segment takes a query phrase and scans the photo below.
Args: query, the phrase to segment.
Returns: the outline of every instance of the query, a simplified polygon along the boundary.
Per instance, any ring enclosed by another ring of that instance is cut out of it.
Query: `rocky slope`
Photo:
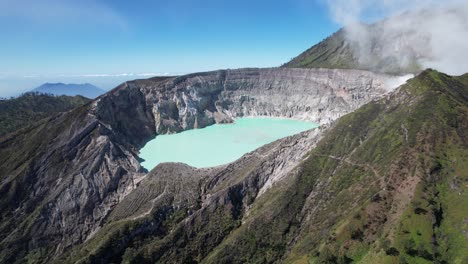
[[[93,240],[105,223],[110,222],[120,225],[129,217],[138,221],[155,205],[162,204],[169,212],[187,206],[202,206],[190,198],[179,197],[171,191],[160,197],[160,189],[149,189],[141,192],[146,195],[133,194],[127,197],[133,197],[142,204],[132,202],[122,210],[116,208],[136,187],[151,184],[161,185],[157,170],[141,181],[146,173],[139,163],[138,149],[157,134],[171,133],[223,122],[231,122],[234,117],[249,115],[262,115],[308,119],[325,125],[389,91],[393,77],[354,70],[301,69],[241,69],[194,74],[178,77],[157,78],[127,82],[89,104],[69,112],[46,119],[19,133],[14,133],[0,139],[0,191],[3,195],[0,204],[1,219],[0,228],[0,259],[4,262],[24,261],[47,262],[69,252],[74,245]],[[233,210],[239,205],[238,198],[215,195],[213,191],[232,184],[244,190],[253,199],[290,173],[292,168],[302,160],[302,155],[309,150],[319,136],[315,131],[295,138],[275,143],[255,154],[256,158],[245,160],[221,169],[217,168],[219,180],[209,179],[206,195],[214,195],[212,200],[203,199],[213,211],[219,210],[212,204],[223,203]],[[211,174],[190,168],[180,169],[181,177],[196,175],[186,181],[191,185],[203,185]],[[225,233],[233,228],[228,218]],[[220,234],[215,242],[211,242],[213,247],[223,239]],[[198,217],[212,217],[208,210]],[[288,149],[295,149],[292,154],[281,156],[282,152],[288,153]],[[174,206],[170,201],[177,201],[182,207]],[[231,177],[231,170],[242,177]],[[227,194],[237,196],[237,193],[224,190]],[[215,224],[219,219],[211,223],[211,229]],[[257,185],[257,181],[263,182],[262,186]],[[194,191],[193,197],[201,194]],[[238,214],[235,222],[241,221]],[[220,211],[218,217],[225,217]],[[180,217],[185,218],[185,210]],[[171,215],[162,213],[166,218]],[[169,256],[175,253],[165,252]]]
[[[127,120],[122,120],[121,111],[115,111],[117,107],[121,108],[127,99],[144,100],[137,105],[145,105],[151,107],[146,109],[127,109],[140,117],[144,111],[149,122],[147,126],[148,131],[156,130],[156,134],[176,132],[188,129],[202,127],[218,122],[231,122],[233,117],[242,116],[267,116],[286,117],[311,120],[318,123],[325,124],[354,109],[373,98],[390,90],[389,83],[396,78],[390,76],[361,71],[347,70],[349,71],[320,69],[311,70],[301,69],[283,69],[274,68],[261,70],[255,69],[231,70],[190,75],[174,78],[169,81],[157,79],[139,80],[130,83],[126,83],[95,103],[97,117],[107,123],[116,121],[125,126]],[[121,130],[134,131],[129,126]]]
[[[340,30],[300,54],[283,65],[283,67],[300,68],[344,68],[346,69],[359,68],[358,58],[354,53],[351,46],[348,42],[346,35],[347,34],[345,29],[340,29]]]
[[[350,114],[319,130],[309,131],[274,142],[255,151],[228,165],[206,169],[197,169],[175,163],[161,164],[149,173],[132,192],[121,201],[104,221],[103,228],[87,241],[54,260],[58,263],[342,263],[465,263],[468,259],[467,250],[467,215],[468,150],[466,130],[468,126],[468,75],[454,78],[428,69],[393,93],[372,101]]]

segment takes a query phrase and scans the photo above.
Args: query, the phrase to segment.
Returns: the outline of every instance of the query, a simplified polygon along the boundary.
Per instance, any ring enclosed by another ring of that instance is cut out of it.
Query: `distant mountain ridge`
[[[73,96],[80,95],[89,98],[93,99],[105,93],[103,89],[97,87],[90,83],[78,84],[53,83],[52,83],[46,83],[34,89],[33,92],[37,92],[58,95],[62,95]]]

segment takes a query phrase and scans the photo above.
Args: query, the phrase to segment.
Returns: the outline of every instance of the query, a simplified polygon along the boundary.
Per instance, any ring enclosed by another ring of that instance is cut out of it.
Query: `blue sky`
[[[142,78],[152,74],[177,74],[226,68],[278,66],[334,32],[340,27],[330,17],[325,2],[321,0],[290,0],[286,1],[246,0],[226,1],[216,0],[158,0],[150,1],[104,0],[99,1],[87,0],[0,0],[0,92],[0,96],[10,96],[35,87],[44,82],[92,82],[106,89],[128,79]]]

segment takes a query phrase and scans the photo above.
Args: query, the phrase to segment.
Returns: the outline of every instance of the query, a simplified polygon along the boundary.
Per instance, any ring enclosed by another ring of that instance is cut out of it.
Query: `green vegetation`
[[[65,112],[89,102],[91,100],[84,97],[78,96],[55,96],[53,95],[29,92],[18,97],[6,100],[0,100],[0,136],[28,126],[42,119],[53,115],[60,112]]]
[[[56,136],[65,131],[71,131],[74,126],[83,127],[87,126],[86,119],[88,112],[86,107],[78,107],[63,115],[55,115],[40,120],[27,127],[2,137],[0,141],[1,154],[0,159],[0,192],[3,196],[0,200],[0,216],[2,220],[0,226],[0,262],[5,263],[12,263],[16,260],[29,259],[31,263],[46,263],[54,245],[45,245],[41,249],[33,251],[28,249],[28,241],[23,238],[25,234],[34,232],[34,226],[41,214],[41,210],[48,201],[41,199],[41,193],[37,193],[31,198],[34,189],[34,185],[44,179],[39,179],[34,171],[34,165],[37,159],[37,153],[43,153],[51,148],[49,142],[61,139]],[[67,169],[71,167],[68,155],[73,155],[73,152],[64,153],[59,151],[52,151],[49,166],[56,169],[51,175],[59,175],[61,169]],[[21,206],[22,217],[17,217],[11,212]],[[49,188],[55,187],[55,178],[43,184]],[[10,241],[22,241],[14,244]],[[18,231],[12,232],[16,226]]]
[[[366,105],[354,112],[339,119],[318,144],[289,175],[258,197],[258,184],[266,172],[257,168],[263,164],[254,159],[222,174],[214,173],[212,178],[184,166],[161,168],[152,172],[140,183],[138,188],[117,205],[93,238],[73,247],[55,259],[55,263],[364,263],[466,263],[468,259],[468,147],[468,75],[453,77],[431,70],[426,70],[394,93]],[[39,139],[51,137],[67,127],[86,125],[61,116],[36,123],[27,129],[29,133],[15,133],[10,135],[21,139],[21,148],[11,148],[7,139],[2,144],[9,147],[0,158],[0,171],[14,171],[15,166],[30,166],[34,151],[47,148]],[[40,205],[25,202],[24,208],[30,217],[17,224],[8,212],[26,199],[26,195],[16,189],[18,181],[34,181],[21,175],[11,175],[15,179],[0,189],[5,195],[0,204],[2,223],[0,227],[0,239],[21,235],[9,233],[9,225],[18,224],[28,233],[34,228],[30,220],[38,217]],[[17,243],[1,252],[0,259],[11,263],[16,259],[24,259],[33,263],[49,261],[50,249],[47,245],[29,252],[26,244]],[[77,108],[68,114],[78,120],[84,120],[86,109]],[[52,161],[66,166],[66,162],[58,152]],[[38,128],[52,124],[50,131]]]
[[[381,175],[385,184],[378,194],[373,196],[368,203],[364,203],[356,213],[344,214],[342,220],[332,228],[332,235],[326,241],[322,241],[320,253],[308,256],[315,263],[352,263],[464,263],[468,261],[466,232],[468,212],[462,208],[468,208],[466,196],[468,179],[467,166],[468,153],[466,144],[467,140],[465,132],[468,126],[467,111],[468,87],[455,78],[428,69],[400,90],[400,103],[395,104],[396,94],[385,103],[386,108],[375,117],[375,107],[370,106],[381,102],[373,103],[342,119],[327,137],[335,148],[342,142],[347,142],[350,147],[353,141],[348,138],[353,130],[352,124],[363,124],[359,117],[366,116],[372,121],[368,126],[365,122],[363,131],[349,138],[361,137],[360,146],[352,150],[349,159],[368,164]],[[306,249],[298,242],[299,252],[306,254]],[[351,127],[349,132],[339,131],[339,127]],[[307,237],[303,239],[309,244],[313,237]],[[324,145],[320,146],[312,152],[319,151]],[[351,125],[345,122],[352,118]]]
[[[355,112],[341,118],[289,177],[249,204],[254,196],[248,184],[256,179],[244,173],[233,173],[230,177],[242,179],[216,189],[217,197],[208,208],[198,207],[198,201],[191,201],[173,208],[170,197],[154,211],[142,219],[108,222],[93,239],[74,249],[61,260],[65,262],[81,261],[85,263],[108,262],[139,263],[409,263],[466,263],[468,259],[467,247],[468,215],[468,157],[466,132],[468,128],[468,86],[465,77],[452,77],[428,69],[404,86],[397,93],[366,105]],[[194,189],[194,183],[184,184],[185,188]]]

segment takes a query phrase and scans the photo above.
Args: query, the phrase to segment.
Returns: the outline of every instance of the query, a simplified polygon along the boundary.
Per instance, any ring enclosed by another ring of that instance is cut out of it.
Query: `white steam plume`
[[[381,1],[369,0],[325,0],[335,21],[345,27],[345,33],[347,41],[361,64],[370,65],[377,70],[385,70],[388,65],[405,69],[410,69],[415,62],[424,68],[433,68],[449,74],[456,75],[468,72],[468,5],[467,1],[449,0],[444,1],[422,0],[385,0]],[[369,14],[383,15],[389,18],[372,26],[365,25],[360,21],[372,19]]]

